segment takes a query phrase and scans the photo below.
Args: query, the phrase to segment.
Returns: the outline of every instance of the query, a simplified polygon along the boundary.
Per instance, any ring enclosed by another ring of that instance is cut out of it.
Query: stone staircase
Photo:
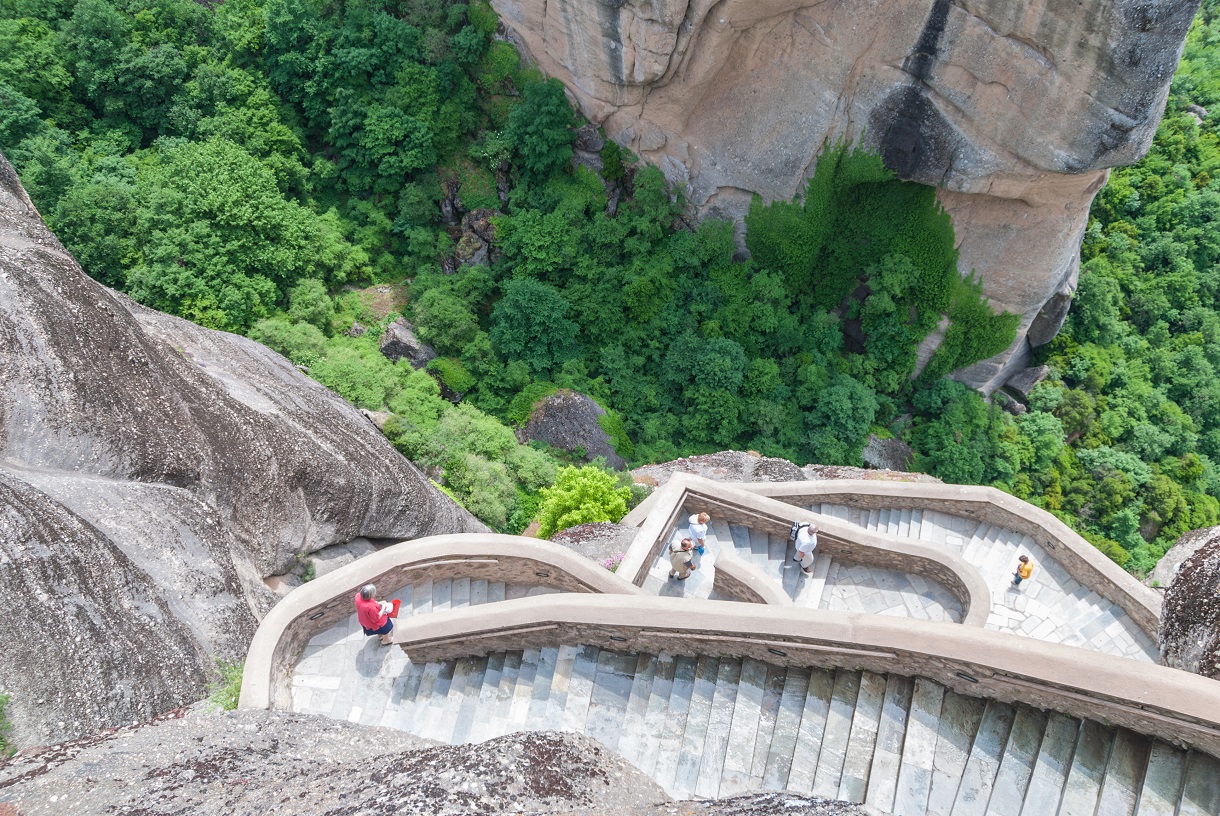
[[[878,532],[950,550],[976,568],[992,590],[992,606],[987,619],[986,628],[1150,662],[1159,662],[1157,646],[1120,607],[1077,581],[1028,535],[944,512],[914,509],[867,510],[832,504],[814,504],[808,510]],[[805,577],[793,561],[787,538],[713,520],[710,528],[720,539],[732,540],[734,552],[780,583],[797,606],[934,620],[960,621],[960,606],[946,588],[920,577],[822,556],[815,559],[814,574]],[[1033,578],[1017,590],[1011,583],[1018,555],[1030,555],[1037,566]]]
[[[409,666],[405,655],[399,648],[381,649],[376,639],[365,636],[354,613],[310,639],[293,671],[291,683],[292,710],[373,725],[384,724],[381,719],[393,719],[399,708],[389,697],[389,686]],[[401,599],[399,619],[499,601],[556,592],[550,587],[479,580],[445,578],[405,586],[385,597]]]
[[[918,576],[852,562],[816,552],[812,575],[805,575],[794,558],[794,545],[784,536],[742,526],[714,522],[710,527],[732,543],[736,555],[782,585],[783,589],[797,606],[844,611],[856,611],[926,620],[960,622],[962,615],[961,604],[945,586]]]
[[[1056,813],[1096,816],[1215,816],[1220,813],[1220,762],[1204,753],[1185,751],[1135,733],[1032,708],[962,696],[926,679],[841,670],[787,668],[750,659],[619,653],[586,646],[562,646],[408,666],[391,681],[399,709],[391,725],[448,744],[470,743],[522,730],[565,730],[585,733],[618,752],[678,798],[723,797],[750,790],[784,790],[863,803],[900,816],[1049,816]]]
[[[682,597],[706,599],[719,599],[714,589],[715,562],[728,536],[718,534],[717,525],[709,525],[704,555],[694,557],[697,568],[687,579],[681,580],[668,578],[671,567],[668,550],[664,549],[654,560],[642,587],[647,593],[669,597]],[[679,541],[687,535],[688,526],[683,524],[674,530],[666,543]]]

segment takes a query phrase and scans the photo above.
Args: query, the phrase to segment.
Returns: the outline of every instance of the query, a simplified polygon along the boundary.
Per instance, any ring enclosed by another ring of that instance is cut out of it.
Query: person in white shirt
[[[711,517],[706,513],[701,513],[690,516],[688,535],[697,551],[700,555],[704,554],[705,548],[705,540],[708,529],[708,523]]]
[[[811,574],[814,561],[814,554],[817,544],[817,536],[818,528],[810,523],[799,527],[796,539],[796,554],[793,559],[800,562],[802,570],[805,574]]]

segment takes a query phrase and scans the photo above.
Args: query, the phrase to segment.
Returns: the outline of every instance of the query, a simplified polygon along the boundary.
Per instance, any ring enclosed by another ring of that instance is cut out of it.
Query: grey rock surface
[[[638,813],[668,797],[652,781],[598,743],[581,735],[552,733],[521,734],[463,747],[436,746],[397,730],[358,726],[325,718],[270,712],[218,713],[202,703],[153,721],[69,743],[21,753],[0,766],[0,800],[14,805],[23,816],[131,813],[228,816],[282,813],[324,816],[389,814],[612,813]]]
[[[551,537],[552,542],[568,547],[577,553],[593,560],[600,562],[625,553],[639,531],[638,529],[612,522],[598,522],[578,525],[558,532]]]
[[[18,746],[60,741],[149,716],[199,698],[213,658],[235,659],[243,655],[258,619],[276,600],[261,579],[292,568],[298,555],[361,536],[399,539],[446,532],[485,530],[483,525],[436,490],[355,408],[296,370],[286,359],[256,343],[147,309],[89,279],[44,225],[7,162],[0,158],[0,491],[0,597],[11,613],[0,624],[0,685],[13,695],[8,709]]]
[[[895,438],[883,439],[871,433],[862,452],[862,458],[868,467],[878,469],[905,472],[913,456],[913,450],[901,440]]]
[[[1004,387],[1020,399],[1027,402],[1033,389],[1049,375],[1050,368],[1045,365],[1027,367],[1019,371],[1007,380]]]
[[[874,479],[940,483],[939,479],[925,474],[851,467],[813,464],[798,466],[787,460],[762,456],[756,452],[724,451],[717,453],[684,458],[665,463],[643,466],[632,471],[636,482],[662,486],[674,473],[688,473],[716,481],[735,482],[773,482],[836,479]]]
[[[590,461],[597,457],[604,457],[611,468],[623,469],[626,463],[613,449],[609,437],[598,423],[598,418],[606,414],[605,410],[590,397],[567,389],[562,389],[556,393],[540,401],[534,408],[527,422],[518,432],[517,437],[523,444],[532,440],[537,440],[569,452],[584,449],[586,460]]]
[[[1220,526],[1187,533],[1170,552],[1171,555],[1180,546],[1190,555],[1181,561],[1166,591],[1159,634],[1162,663],[1220,680]]]
[[[413,368],[420,369],[437,356],[435,350],[415,335],[413,325],[404,318],[400,317],[389,325],[379,340],[379,347],[383,355],[392,361],[406,359]]]

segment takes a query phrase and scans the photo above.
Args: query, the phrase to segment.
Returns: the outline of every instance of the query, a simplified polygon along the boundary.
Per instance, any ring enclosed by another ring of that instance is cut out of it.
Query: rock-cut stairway
[[[961,696],[930,680],[854,671],[788,668],[747,659],[619,653],[582,645],[496,653],[489,656],[412,665],[392,683],[401,716],[393,725],[450,744],[474,742],[521,730],[565,730],[585,733],[620,753],[676,797],[722,797],[757,789],[787,790],[867,804],[899,816],[1049,816],[1062,813],[1095,816],[1214,816],[1220,812],[1220,762],[1205,754],[1182,750],[1131,732],[1036,709]]]

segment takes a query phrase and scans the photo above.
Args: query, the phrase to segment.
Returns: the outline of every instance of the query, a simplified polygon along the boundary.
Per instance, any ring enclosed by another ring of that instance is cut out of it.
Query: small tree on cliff
[[[627,513],[627,501],[631,498],[630,488],[617,486],[614,475],[600,468],[591,465],[583,467],[566,466],[559,470],[555,484],[551,487],[542,489],[543,500],[540,511],[540,537],[548,538],[557,531],[581,524],[594,522],[617,521]]]

